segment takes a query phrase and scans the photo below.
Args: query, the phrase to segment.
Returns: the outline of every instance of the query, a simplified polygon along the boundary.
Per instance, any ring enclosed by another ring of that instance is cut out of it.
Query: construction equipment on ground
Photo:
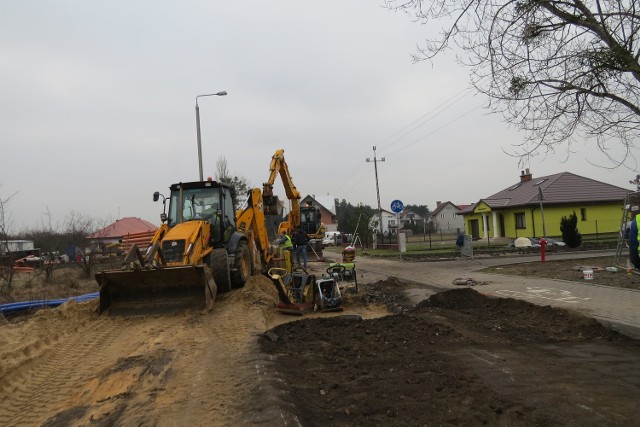
[[[267,272],[267,268],[277,266],[287,272],[291,272],[291,261],[280,263],[279,250],[270,244],[265,215],[277,213],[277,197],[271,193],[276,176],[280,173],[291,207],[288,219],[279,223],[278,232],[285,231],[290,234],[301,225],[301,211],[305,213],[305,223],[309,229],[324,233],[318,212],[308,216],[314,207],[299,208],[300,195],[293,184],[283,155],[284,150],[279,149],[272,158],[269,178],[262,188],[251,189],[243,206],[234,213],[233,202],[234,190],[231,184],[211,180],[172,184],[168,198],[158,192],[154,193],[153,201],[163,200],[162,224],[153,236],[144,254],[134,243],[125,256],[122,269],[101,271],[95,275],[100,287],[100,313],[106,309],[188,307],[212,308],[216,295],[244,286],[250,275]],[[311,280],[312,296],[317,285],[314,277],[299,272],[291,275],[295,282]],[[306,298],[300,294],[282,300],[303,302]],[[281,297],[289,291],[279,286],[278,290]]]
[[[358,292],[357,274],[355,260],[355,247],[351,246],[344,247],[342,254],[342,260],[337,261],[328,265],[327,272],[328,274],[337,276],[339,281],[353,281],[355,286],[355,293]]]
[[[271,159],[269,179],[263,184],[262,198],[265,205],[265,213],[269,214],[273,214],[277,213],[277,205],[278,199],[273,194],[273,185],[278,175],[280,175],[285,191],[287,197],[290,203],[289,212],[287,220],[281,222],[278,228],[278,234],[285,232],[291,236],[297,228],[302,227],[310,238],[308,247],[317,256],[318,260],[322,260],[322,241],[325,231],[325,226],[322,224],[320,210],[310,204],[300,205],[301,195],[293,183],[289,169],[284,157],[284,149],[277,149]]]
[[[244,206],[234,216],[233,188],[230,184],[209,180],[174,184],[170,186],[170,196],[166,198],[158,192],[154,193],[153,201],[163,200],[162,224],[153,237],[145,254],[134,244],[126,255],[122,269],[98,272],[95,276],[100,286],[100,312],[109,309],[144,307],[144,308],[185,306],[211,309],[217,293],[223,293],[244,286],[250,275],[261,271],[269,263],[272,256],[265,226],[262,197],[259,189],[252,189]]]
[[[315,275],[309,274],[306,270],[299,268],[291,272],[283,268],[270,268],[268,274],[278,291],[280,301],[277,305],[277,310],[285,314],[302,315],[308,312],[315,311],[342,311],[342,298],[338,284],[337,276],[333,275],[316,279]]]

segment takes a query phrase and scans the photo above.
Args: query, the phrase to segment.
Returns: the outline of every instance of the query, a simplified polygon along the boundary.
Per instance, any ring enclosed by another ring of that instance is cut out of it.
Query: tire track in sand
[[[255,336],[265,331],[265,316],[273,310],[277,295],[269,280],[261,276],[251,277],[244,288],[223,296],[215,305],[213,312],[197,320],[197,324],[185,329],[182,335],[182,342],[173,364],[174,374],[166,385],[173,392],[158,399],[157,411],[160,415],[160,425],[182,425],[199,426],[222,425],[241,425],[239,418],[246,409],[247,401],[254,388],[259,375],[254,368],[257,346]]]
[[[125,318],[100,316],[76,329],[65,331],[56,344],[37,357],[24,363],[0,378],[0,388],[3,398],[0,404],[0,425],[41,425],[49,420],[56,420],[65,424],[75,421],[80,422],[86,413],[88,418],[93,419],[101,413],[104,405],[108,411],[115,405],[108,405],[110,400],[129,393],[139,385],[135,376],[117,375],[128,368],[123,363],[135,356],[146,356],[163,334],[174,335],[176,327],[181,324],[174,318],[155,318],[147,316],[140,318]],[[69,412],[64,419],[55,418],[61,413]],[[117,376],[117,383],[108,377]]]

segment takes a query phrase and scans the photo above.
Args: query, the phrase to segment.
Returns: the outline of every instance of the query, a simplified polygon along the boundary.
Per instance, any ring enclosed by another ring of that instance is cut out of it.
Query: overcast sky
[[[469,205],[519,181],[518,159],[503,154],[524,140],[522,134],[482,108],[487,100],[469,90],[468,71],[455,63],[453,54],[438,58],[432,63],[412,63],[411,54],[432,29],[421,26],[402,13],[393,13],[372,0],[276,1],[108,1],[0,1],[0,200],[16,193],[8,208],[14,232],[41,227],[44,222],[61,223],[72,212],[106,221],[134,215],[158,224],[162,205],[151,202],[153,191],[166,192],[170,183],[198,180],[195,110],[195,96],[225,90],[229,96],[199,98],[204,174],[214,176],[217,160],[224,155],[232,174],[243,176],[257,188],[267,179],[270,159],[276,149],[283,148],[294,182],[302,195],[326,195],[376,207],[376,187],[372,147],[377,146],[379,186],[382,205],[386,210],[394,199],[435,208],[437,200]],[[577,144],[568,161],[563,150],[558,155],[532,158],[528,166],[535,177],[566,171],[626,188],[637,172],[622,168],[611,170],[591,165],[609,163],[590,144]]]

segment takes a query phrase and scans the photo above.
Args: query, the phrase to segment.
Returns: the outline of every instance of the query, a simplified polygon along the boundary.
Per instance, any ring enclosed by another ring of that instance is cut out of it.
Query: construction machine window
[[[310,209],[306,210],[301,211],[301,222],[306,223],[312,223],[316,221],[315,215],[315,211]]]
[[[217,222],[217,219],[220,214],[219,197],[219,188],[207,188],[205,189],[191,189],[182,191],[182,200],[180,200],[180,192],[176,191],[171,194],[171,199],[168,218],[170,224],[175,224],[182,221],[197,220],[206,220],[212,223]],[[178,210],[182,208],[181,219]]]

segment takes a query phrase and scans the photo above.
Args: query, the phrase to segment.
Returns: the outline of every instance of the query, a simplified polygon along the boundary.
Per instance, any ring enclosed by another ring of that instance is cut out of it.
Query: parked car
[[[332,246],[336,245],[335,244],[335,238],[333,237],[325,237],[324,239],[323,237],[322,243],[323,247]]]
[[[322,241],[323,247],[330,246],[334,246],[338,244],[338,243],[342,243],[342,237],[340,232],[338,231],[328,231],[330,232],[325,232],[325,236]]]

